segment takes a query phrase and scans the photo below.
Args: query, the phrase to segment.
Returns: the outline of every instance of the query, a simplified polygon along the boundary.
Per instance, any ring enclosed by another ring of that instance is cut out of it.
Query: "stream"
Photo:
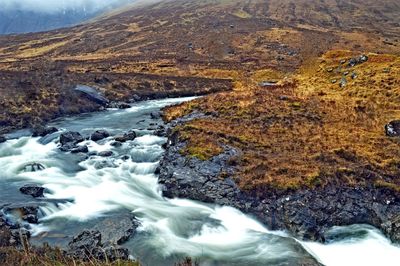
[[[57,127],[60,131],[42,138],[34,138],[29,136],[26,131],[19,131],[9,135],[10,140],[0,145],[0,206],[10,203],[40,202],[40,217],[38,225],[29,225],[33,235],[32,243],[48,242],[53,245],[65,246],[72,237],[86,228],[91,228],[100,219],[122,213],[133,213],[141,224],[135,236],[123,245],[130,250],[132,256],[139,259],[143,265],[171,265],[188,256],[195,258],[202,265],[296,265],[298,261],[307,258],[314,258],[325,265],[399,265],[400,255],[400,247],[393,244],[376,229],[366,225],[356,225],[332,228],[329,233],[333,240],[325,244],[297,240],[284,232],[268,230],[263,224],[233,208],[209,204],[183,199],[166,199],[161,194],[155,171],[163,152],[162,146],[167,140],[153,134],[156,127],[164,123],[159,119],[150,119],[150,113],[159,111],[162,107],[193,99],[193,98],[154,100],[133,104],[131,108],[123,110],[111,109],[104,112],[86,114],[59,119],[48,124]],[[86,136],[99,129],[107,130],[112,136],[97,142],[87,140],[83,143],[89,147],[89,152],[113,151],[113,156],[105,158],[95,155],[91,156],[61,152],[58,148],[58,138],[62,131],[77,131]],[[31,183],[38,184],[46,188],[45,199],[35,199],[19,192],[19,187]],[[137,133],[137,138],[118,147],[112,146],[113,136],[133,129]],[[25,165],[31,163],[39,163],[45,166],[44,170],[33,172],[23,171]]]

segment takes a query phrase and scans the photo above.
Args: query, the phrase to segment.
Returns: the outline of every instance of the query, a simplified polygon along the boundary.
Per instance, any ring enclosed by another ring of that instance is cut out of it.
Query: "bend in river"
[[[233,208],[208,204],[184,199],[166,199],[161,194],[156,173],[158,163],[163,154],[163,148],[166,138],[154,135],[156,128],[164,123],[157,117],[150,118],[150,113],[159,111],[162,107],[188,100],[193,98],[181,98],[149,101],[138,103],[125,110],[110,109],[105,112],[88,114],[60,119],[49,124],[63,131],[77,131],[86,136],[97,130],[107,130],[111,136],[97,142],[87,139],[82,143],[88,146],[89,154],[76,154],[61,152],[58,147],[60,131],[39,139],[21,135],[0,145],[0,205],[4,207],[22,204],[36,204],[40,206],[40,211],[38,224],[25,224],[34,235],[32,239],[34,243],[48,242],[54,245],[66,246],[72,237],[86,228],[94,228],[110,217],[121,217],[132,212],[140,224],[134,236],[124,243],[133,257],[139,258],[143,265],[171,265],[187,256],[195,257],[202,265],[302,265],[316,265],[320,263],[328,265],[396,265],[400,256],[400,248],[394,245],[375,229],[368,226],[358,225],[334,228],[330,232],[336,240],[327,244],[299,241],[283,232],[267,230],[261,223]],[[17,190],[24,185],[30,183],[38,184],[46,188],[44,198],[34,198],[22,194]],[[113,145],[113,136],[134,130],[138,136],[133,140],[125,142],[118,146]],[[27,171],[25,166],[33,163],[41,164],[45,168],[38,171]],[[108,157],[99,156],[103,151],[111,152]],[[11,214],[7,214],[10,219],[17,219]]]

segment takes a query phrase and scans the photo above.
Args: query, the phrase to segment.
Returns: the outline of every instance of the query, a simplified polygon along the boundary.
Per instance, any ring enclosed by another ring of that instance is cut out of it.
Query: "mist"
[[[68,11],[73,10],[83,10],[88,13],[93,13],[127,3],[135,1],[133,0],[0,0],[0,11],[29,11],[41,13],[56,13]]]

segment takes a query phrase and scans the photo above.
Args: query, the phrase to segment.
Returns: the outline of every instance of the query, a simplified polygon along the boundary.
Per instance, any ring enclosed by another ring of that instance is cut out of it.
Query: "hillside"
[[[172,143],[162,164],[167,170],[160,170],[165,194],[234,206],[255,215],[272,228],[286,229],[305,238],[323,241],[322,232],[331,226],[367,223],[378,227],[395,241],[400,241],[399,211],[400,207],[400,153],[399,144],[400,126],[394,122],[395,132],[385,131],[385,125],[400,118],[400,3],[396,0],[269,0],[228,1],[220,0],[173,0],[140,4],[100,17],[84,25],[41,33],[0,37],[0,133],[16,128],[31,127],[62,115],[101,110],[102,106],[83,97],[74,90],[75,85],[82,84],[96,88],[112,101],[131,102],[140,99],[195,95],[208,95],[164,110],[164,120],[170,122],[192,113],[196,119],[180,124],[169,132]],[[179,162],[191,160],[195,166],[224,156],[224,152],[236,155],[229,158],[218,176],[198,185],[171,177],[175,159]],[[231,197],[217,185],[233,182],[237,193]]]

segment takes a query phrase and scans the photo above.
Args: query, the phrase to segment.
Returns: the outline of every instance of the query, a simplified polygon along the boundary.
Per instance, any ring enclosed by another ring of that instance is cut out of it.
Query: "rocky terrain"
[[[164,196],[183,197],[235,207],[252,214],[272,229],[285,229],[302,238],[323,241],[330,241],[324,233],[330,226],[366,223],[377,227],[395,242],[400,242],[400,104],[400,4],[396,1],[285,0],[281,1],[201,1],[177,0],[138,6],[84,25],[45,33],[0,37],[0,126],[4,133],[14,128],[31,127],[62,115],[99,110],[111,104],[124,104],[142,99],[186,95],[209,95],[193,101],[165,109],[163,117],[171,126],[167,134],[169,141],[159,171]],[[92,87],[108,102],[103,104],[92,95],[74,89],[79,85]]]

